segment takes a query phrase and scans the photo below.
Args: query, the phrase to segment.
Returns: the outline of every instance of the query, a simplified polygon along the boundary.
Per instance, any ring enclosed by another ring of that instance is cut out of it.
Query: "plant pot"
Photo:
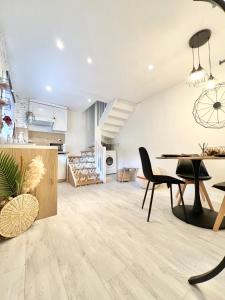
[[[28,194],[23,194],[14,198],[5,205],[0,212],[0,235],[6,238],[10,238],[15,237],[26,231],[33,223],[37,217],[39,210],[39,203],[36,197],[32,195]]]

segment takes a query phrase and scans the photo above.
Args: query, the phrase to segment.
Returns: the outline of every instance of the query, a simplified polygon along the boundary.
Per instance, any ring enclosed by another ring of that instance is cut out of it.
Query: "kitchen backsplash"
[[[51,143],[65,143],[65,134],[61,133],[53,133],[34,131],[28,131],[28,139],[33,142],[31,143],[42,145],[48,145]]]

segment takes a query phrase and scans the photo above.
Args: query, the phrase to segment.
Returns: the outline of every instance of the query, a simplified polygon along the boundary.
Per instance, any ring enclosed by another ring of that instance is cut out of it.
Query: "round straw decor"
[[[7,203],[3,208],[0,213],[0,235],[4,237],[9,238],[15,237],[24,232],[32,225],[38,214],[39,210],[39,203],[37,199],[33,195],[27,194],[23,194],[16,197],[12,200]]]

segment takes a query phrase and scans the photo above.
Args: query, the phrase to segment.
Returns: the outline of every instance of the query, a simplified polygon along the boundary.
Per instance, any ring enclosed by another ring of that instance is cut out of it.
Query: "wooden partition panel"
[[[1,148],[0,146],[0,151],[8,152],[13,155],[18,163],[21,163],[21,158],[23,158],[23,163],[27,165],[33,158],[39,155],[42,157],[45,166],[46,172],[41,182],[37,188],[33,193],[34,196],[36,196],[39,202],[40,209],[37,219],[41,219],[49,217],[57,214],[57,149],[52,149],[46,147],[42,149],[33,147],[29,148],[23,148],[25,147],[17,148]]]

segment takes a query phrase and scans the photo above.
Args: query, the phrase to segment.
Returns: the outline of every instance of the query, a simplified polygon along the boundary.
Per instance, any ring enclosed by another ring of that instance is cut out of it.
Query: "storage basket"
[[[120,182],[125,182],[134,181],[136,176],[136,171],[138,171],[134,168],[124,168],[119,170],[118,169],[117,176],[117,180]]]

